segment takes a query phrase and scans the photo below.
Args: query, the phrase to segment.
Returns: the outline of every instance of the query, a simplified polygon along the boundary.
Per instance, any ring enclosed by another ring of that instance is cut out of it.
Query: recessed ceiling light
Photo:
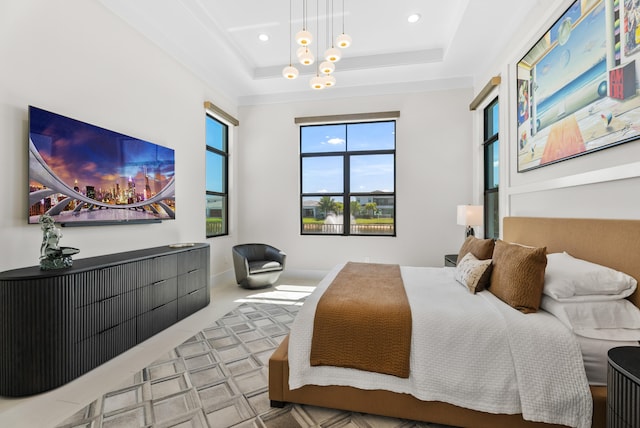
[[[416,13],[414,14],[409,15],[407,19],[409,23],[415,23],[419,21],[421,17],[421,15]]]
[[[263,42],[267,42],[269,39],[269,35],[264,33],[262,33],[258,35],[258,39]]]

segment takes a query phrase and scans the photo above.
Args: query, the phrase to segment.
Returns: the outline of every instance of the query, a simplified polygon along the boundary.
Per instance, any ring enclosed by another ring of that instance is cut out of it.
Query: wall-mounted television
[[[41,214],[49,214],[57,223],[67,226],[157,222],[175,218],[175,154],[173,149],[119,133],[35,107],[29,106],[29,202],[28,223],[38,223]]]

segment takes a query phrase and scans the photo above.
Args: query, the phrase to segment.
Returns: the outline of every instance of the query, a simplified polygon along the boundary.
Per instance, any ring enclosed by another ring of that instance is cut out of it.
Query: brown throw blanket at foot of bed
[[[412,321],[410,307],[398,265],[359,263],[349,262],[341,270],[319,300],[315,316],[310,359],[310,366],[326,365],[351,368],[392,375],[405,378],[409,377]]]

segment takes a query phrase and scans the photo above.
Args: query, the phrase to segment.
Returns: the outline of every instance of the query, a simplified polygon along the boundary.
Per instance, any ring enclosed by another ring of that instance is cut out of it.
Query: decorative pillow
[[[490,282],[489,290],[501,300],[524,313],[536,312],[539,307],[543,289],[545,269],[547,261],[546,254],[546,247],[534,248],[497,240],[493,254],[493,265]]]
[[[479,239],[474,236],[468,236],[460,248],[458,255],[458,261],[462,260],[465,255],[470,252],[479,260],[491,259],[494,249],[494,243],[493,239]]]
[[[546,295],[542,296],[540,308],[552,314],[578,335],[595,339],[633,341],[640,341],[640,309],[633,305],[629,300],[623,299],[604,301],[576,302],[560,302]]]
[[[545,276],[544,294],[560,301],[578,301],[611,300],[622,299],[632,294],[637,286],[637,282],[633,277],[610,268],[573,257],[564,251],[563,253],[552,253],[547,256],[547,264]]]
[[[455,274],[456,280],[466,287],[472,293],[484,290],[487,286],[489,281],[491,268],[491,259],[483,260],[479,260],[471,253],[467,253],[462,260],[457,263]]]

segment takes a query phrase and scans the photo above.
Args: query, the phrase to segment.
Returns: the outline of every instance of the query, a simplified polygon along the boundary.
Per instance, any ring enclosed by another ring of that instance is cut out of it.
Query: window
[[[228,235],[228,126],[207,114],[206,121],[206,236],[209,237]]]
[[[499,108],[498,97],[484,109],[484,212],[485,238],[499,239],[499,202],[498,198],[499,194]]]
[[[300,126],[301,175],[301,234],[340,235],[376,235],[395,236],[395,121]]]

